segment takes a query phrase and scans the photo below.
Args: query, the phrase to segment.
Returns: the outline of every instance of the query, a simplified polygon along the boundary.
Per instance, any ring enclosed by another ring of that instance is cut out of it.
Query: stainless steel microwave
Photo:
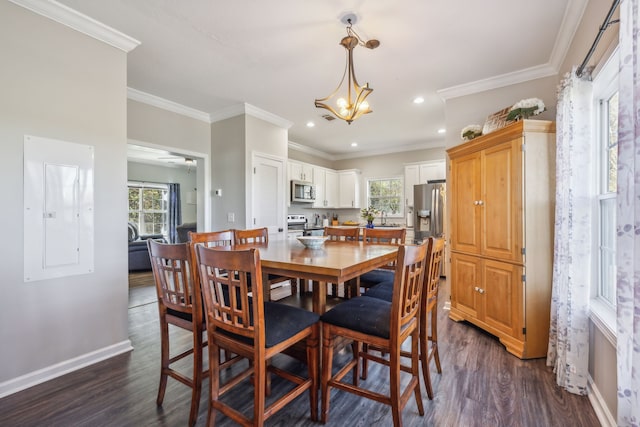
[[[311,203],[315,202],[315,188],[312,183],[292,180],[291,183],[291,201],[294,202],[307,203]]]

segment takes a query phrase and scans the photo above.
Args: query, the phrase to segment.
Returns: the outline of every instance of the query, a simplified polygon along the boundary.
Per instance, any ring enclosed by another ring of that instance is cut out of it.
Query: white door
[[[253,157],[252,204],[251,228],[267,227],[269,230],[269,238],[272,240],[283,239],[285,236],[285,197],[284,160],[262,154],[254,153]]]

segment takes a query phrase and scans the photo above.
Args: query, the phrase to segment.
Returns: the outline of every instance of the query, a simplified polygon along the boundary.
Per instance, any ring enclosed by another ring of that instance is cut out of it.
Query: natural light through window
[[[382,213],[383,211],[385,217],[403,217],[403,181],[401,177],[395,177],[393,178],[372,178],[367,181],[367,206],[372,206]]]
[[[160,184],[156,185],[153,184],[129,182],[128,189],[129,222],[137,225],[140,235],[167,235],[168,225],[168,186]]]

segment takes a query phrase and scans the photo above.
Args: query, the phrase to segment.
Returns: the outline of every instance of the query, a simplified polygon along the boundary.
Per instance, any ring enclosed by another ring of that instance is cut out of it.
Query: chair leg
[[[362,359],[361,380],[365,380],[367,379],[368,371],[368,359],[364,357]],[[363,353],[368,353],[369,351],[369,347],[367,343],[363,343]]]
[[[429,366],[428,329],[427,320],[428,314],[420,314],[419,337],[419,356],[422,367],[422,372],[428,398],[431,400],[433,399],[433,391],[430,377]]]
[[[393,426],[396,427],[401,427],[402,425],[401,411],[400,398],[401,394],[400,389],[400,357],[399,352],[393,352],[390,356],[390,362],[389,366],[390,372],[389,386],[390,390],[390,400],[392,410]]]
[[[207,418],[207,426],[211,427],[215,426],[216,412],[214,408],[214,403],[219,399],[219,382],[220,348],[216,345],[211,337],[208,337],[209,355],[209,404]]]
[[[254,403],[253,426],[263,426],[264,422],[264,415],[266,400],[266,395],[267,365],[268,361],[256,361],[254,364]]]
[[[328,420],[328,416],[330,405],[330,390],[328,384],[332,375],[333,349],[334,341],[331,335],[330,326],[325,324],[323,327],[322,359],[321,391],[322,395],[320,420],[324,425]]]
[[[419,356],[419,331],[414,331],[411,338],[411,370],[412,376],[416,381],[414,391],[417,406],[420,417],[424,415],[424,409],[422,401],[421,394],[419,378],[420,363]]]
[[[309,378],[311,379],[311,386],[309,394],[311,419],[313,421],[318,421],[318,381],[320,364],[319,363],[319,334],[320,328],[319,324],[315,324],[312,329],[312,334],[306,341],[307,346],[306,348],[308,371]]]
[[[193,385],[192,394],[192,398],[189,419],[189,426],[191,427],[195,425],[197,419],[201,393],[202,375],[203,370],[202,343],[202,333],[197,327],[192,334],[194,335],[193,342],[194,349],[193,356],[193,368],[192,387]]]
[[[352,384],[357,387],[358,383],[360,366],[359,362],[360,360],[360,353],[361,343],[357,341],[353,341],[351,345],[352,347],[353,358],[356,363],[353,369],[352,376]]]
[[[432,353],[435,360],[437,371],[438,373],[442,373],[437,343],[437,312],[435,309],[432,311],[431,322],[431,334],[428,338],[431,342]],[[435,307],[437,307],[437,298],[436,300]]]
[[[169,368],[169,341],[168,324],[162,318],[160,321],[161,345],[161,367],[160,380],[158,392],[157,399],[156,401],[157,405],[162,405],[165,393],[168,377],[167,371]]]

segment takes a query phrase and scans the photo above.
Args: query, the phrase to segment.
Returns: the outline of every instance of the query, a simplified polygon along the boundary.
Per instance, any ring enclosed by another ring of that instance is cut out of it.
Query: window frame
[[[613,302],[603,296],[603,259],[602,255],[603,251],[603,220],[604,204],[614,200],[613,216],[615,221],[615,205],[616,193],[608,190],[609,145],[608,130],[608,101],[618,90],[619,56],[617,46],[605,61],[593,80],[593,123],[592,128],[594,157],[597,171],[594,175],[594,217],[593,252],[594,266],[595,270],[593,275],[596,279],[592,284],[590,303],[590,318],[607,339],[616,346],[616,307],[615,303],[616,285],[615,280],[610,284],[609,291],[613,296]],[[615,264],[615,224],[613,225],[614,235],[613,259]]]
[[[162,234],[165,238],[168,236],[169,222],[169,187],[167,184],[142,182],[138,181],[128,181],[127,186],[127,195],[130,189],[135,188],[140,190],[140,194],[145,189],[155,189],[164,190],[166,195],[165,206],[166,204],[166,209],[160,210],[147,210],[143,209],[143,205],[141,197],[139,198],[138,221],[136,225],[139,231],[140,236],[147,236],[148,234],[144,233],[145,228],[144,225],[144,214],[151,213],[163,213],[165,220],[162,232],[160,233],[153,233],[150,235],[155,235]],[[133,212],[130,208],[129,203],[129,198],[127,199],[128,207],[128,221],[132,222],[130,218],[130,213]]]
[[[400,190],[397,196],[389,196],[392,197],[398,197],[399,201],[398,206],[399,207],[398,212],[394,214],[385,211],[385,218],[404,218],[404,177],[401,175],[395,175],[397,176],[370,177],[365,180],[366,186],[366,207],[372,206],[371,201],[371,188],[370,183],[376,181],[387,181],[398,180],[400,184],[399,189]]]

